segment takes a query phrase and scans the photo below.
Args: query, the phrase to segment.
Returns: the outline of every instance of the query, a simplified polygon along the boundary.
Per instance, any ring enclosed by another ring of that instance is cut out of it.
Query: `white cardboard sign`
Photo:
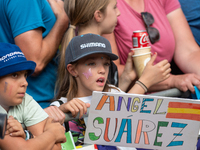
[[[94,144],[107,145],[120,146],[141,148],[169,150],[194,150],[196,146],[199,131],[200,123],[200,101],[196,100],[162,97],[146,95],[130,94],[119,93],[99,92],[93,92],[92,101],[88,118],[86,132],[84,141],[85,143]]]

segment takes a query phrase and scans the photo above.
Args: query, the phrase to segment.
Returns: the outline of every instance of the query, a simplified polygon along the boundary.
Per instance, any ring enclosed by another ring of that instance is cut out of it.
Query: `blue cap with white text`
[[[28,71],[28,75],[30,75],[34,72],[36,65],[36,63],[32,61],[27,61],[27,60],[22,52],[18,46],[13,44],[5,43],[0,43],[0,76],[3,76],[20,71],[26,70]]]

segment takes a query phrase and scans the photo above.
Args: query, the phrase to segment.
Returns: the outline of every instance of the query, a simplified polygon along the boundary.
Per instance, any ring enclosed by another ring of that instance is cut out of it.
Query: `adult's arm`
[[[171,75],[168,79],[163,82],[152,87],[151,88],[152,91],[161,90],[163,90],[176,87],[177,88],[184,92],[188,90],[189,90],[194,93],[194,87],[192,86],[196,85],[200,90],[200,72],[199,68],[200,60],[200,48],[197,44],[194,38],[187,21],[181,9],[182,8],[179,8],[169,13],[167,16],[173,31],[175,39],[176,46],[175,48],[174,59],[179,68],[186,74],[182,75]]]
[[[180,8],[168,14],[167,16],[173,31],[175,38],[176,46],[174,55],[174,59],[179,68],[185,73],[195,73],[199,75],[200,75],[200,71],[199,67],[200,63],[200,48],[196,42],[194,38],[188,23],[181,9]]]
[[[39,74],[51,60],[52,60],[56,53],[63,36],[68,27],[68,18],[64,10],[63,4],[63,0],[56,0],[58,1],[53,0],[49,0],[49,2],[55,15],[57,19],[53,27],[47,36],[43,39],[42,36],[42,28],[39,28],[25,32],[19,35],[14,38],[16,44],[20,47],[22,51],[25,55],[27,59],[36,62],[37,65],[34,74],[35,75]]]

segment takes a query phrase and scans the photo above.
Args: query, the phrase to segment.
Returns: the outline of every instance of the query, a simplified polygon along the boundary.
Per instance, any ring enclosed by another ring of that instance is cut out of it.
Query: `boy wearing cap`
[[[20,137],[13,137],[10,135],[6,135],[4,139],[0,141],[0,148],[3,149],[35,149],[39,150],[50,149],[60,149],[60,144],[54,144],[57,143],[64,142],[65,140],[64,130],[62,126],[58,123],[51,123],[52,120],[48,118],[48,116],[46,113],[39,105],[30,95],[26,94],[26,89],[28,84],[25,78],[33,73],[36,65],[33,61],[27,61],[24,55],[21,51],[18,46],[11,44],[4,43],[0,43],[0,113],[7,114],[8,117],[12,116],[22,125],[23,129],[29,130],[36,138],[30,140],[26,139],[26,140]],[[18,144],[8,144],[13,142],[12,141]],[[8,131],[12,133],[14,131]]]

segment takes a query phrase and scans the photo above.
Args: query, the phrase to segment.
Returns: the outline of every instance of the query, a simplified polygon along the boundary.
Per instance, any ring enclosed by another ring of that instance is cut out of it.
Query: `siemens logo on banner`
[[[81,44],[80,47],[82,49],[90,47],[99,47],[106,48],[106,45],[103,43],[93,42],[91,43]]]

